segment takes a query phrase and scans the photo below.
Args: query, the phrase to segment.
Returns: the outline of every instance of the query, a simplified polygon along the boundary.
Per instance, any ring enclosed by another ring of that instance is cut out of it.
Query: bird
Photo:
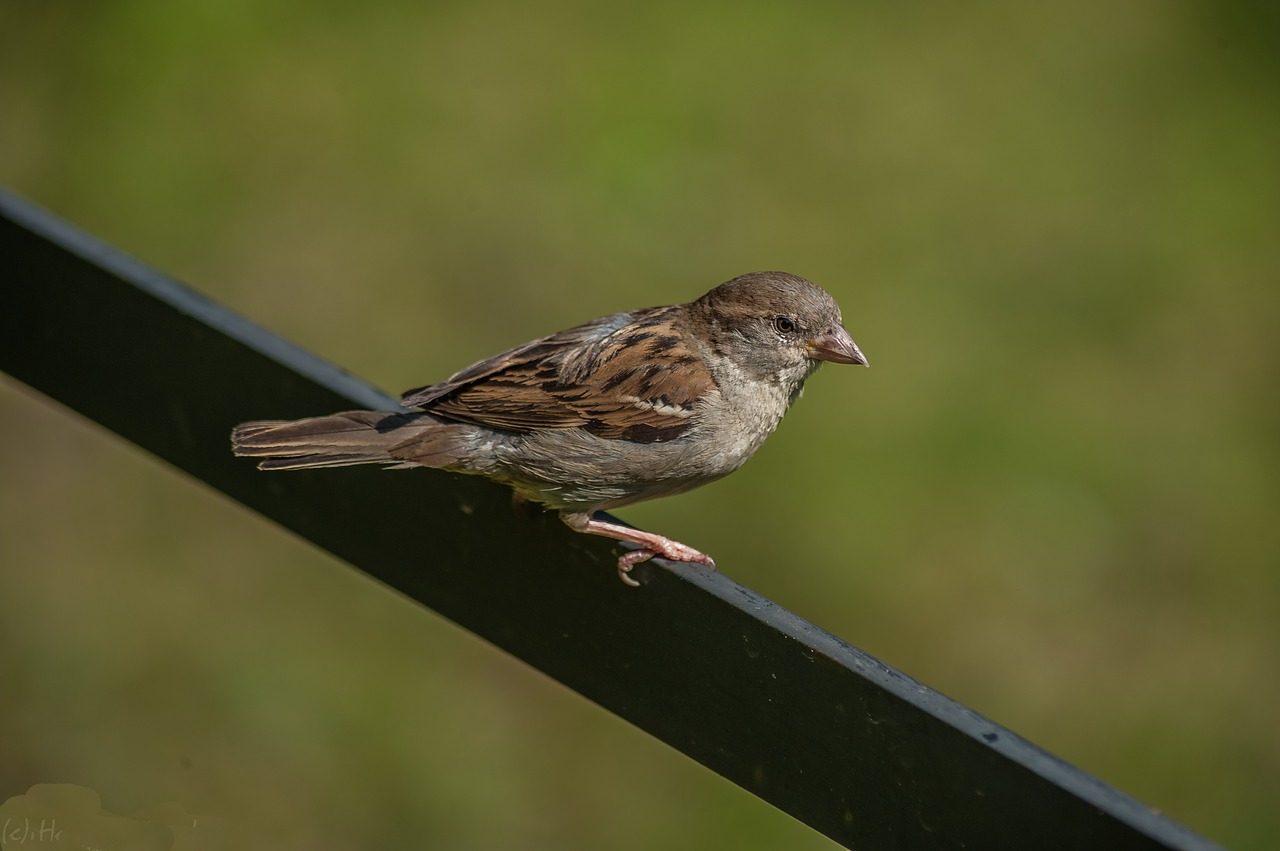
[[[828,292],[803,277],[777,271],[745,274],[721,284],[689,303],[619,312],[520,345],[469,366],[441,382],[408,390],[401,396],[402,411],[351,411],[293,421],[271,420],[241,423],[232,432],[233,454],[258,459],[262,470],[289,470],[375,464],[391,469],[423,467],[484,476],[512,488],[517,502],[532,502],[554,511],[571,530],[637,545],[618,558],[618,575],[627,585],[640,585],[630,574],[635,565],[656,556],[716,568],[712,557],[672,539],[617,523],[596,513],[684,492],[719,479],[741,467],[773,432],[821,363],[868,365],[846,327],[839,306]]]

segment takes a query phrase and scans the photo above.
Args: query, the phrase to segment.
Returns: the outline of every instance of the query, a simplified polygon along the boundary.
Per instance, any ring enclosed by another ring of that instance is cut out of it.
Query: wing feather
[[[697,401],[716,390],[715,382],[682,330],[682,307],[664,307],[616,314],[536,340],[474,364],[439,384],[407,391],[401,401],[446,419],[520,432],[548,429],[582,428],[601,437],[646,443],[670,440],[691,427]]]

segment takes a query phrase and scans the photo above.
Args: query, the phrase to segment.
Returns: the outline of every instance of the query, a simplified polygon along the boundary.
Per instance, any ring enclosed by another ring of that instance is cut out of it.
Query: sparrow
[[[656,556],[715,567],[711,557],[682,543],[594,516],[597,512],[687,491],[732,473],[757,451],[801,393],[805,382],[823,362],[868,365],[845,326],[838,305],[825,290],[803,278],[783,272],[755,272],[724,282],[691,303],[615,313],[521,345],[461,370],[442,382],[409,390],[400,401],[411,412],[352,411],[294,421],[253,421],[236,426],[231,434],[234,455],[259,458],[263,471],[378,464],[390,469],[425,467],[483,476],[511,487],[517,497],[553,509],[570,529],[639,545],[618,559],[618,575],[627,585],[640,585],[629,575],[634,565]]]

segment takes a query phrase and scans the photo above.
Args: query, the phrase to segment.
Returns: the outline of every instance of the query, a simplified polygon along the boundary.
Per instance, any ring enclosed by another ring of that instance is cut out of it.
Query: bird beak
[[[867,360],[851,337],[848,331],[842,325],[837,325],[807,344],[810,359],[837,363],[867,365]]]

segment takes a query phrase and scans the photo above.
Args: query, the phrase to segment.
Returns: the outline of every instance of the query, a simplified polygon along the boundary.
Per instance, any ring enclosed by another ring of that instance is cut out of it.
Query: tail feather
[[[368,411],[352,411],[333,415],[293,421],[255,421],[236,426],[232,432],[232,447],[235,455],[262,458],[258,468],[265,470],[281,470],[346,466],[362,464],[398,464],[406,459],[391,456],[390,450],[405,440],[406,432],[398,430],[415,419],[410,415]]]

